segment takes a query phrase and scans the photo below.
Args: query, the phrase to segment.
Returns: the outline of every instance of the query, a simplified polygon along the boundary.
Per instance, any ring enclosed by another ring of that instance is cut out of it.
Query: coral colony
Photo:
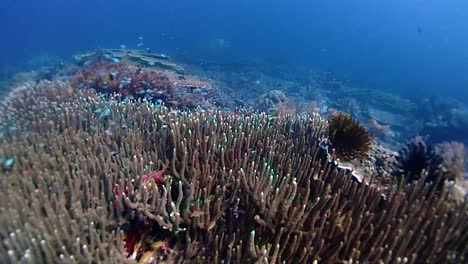
[[[373,147],[372,138],[363,126],[349,115],[337,111],[328,119],[316,113],[297,114],[285,106],[286,99],[279,91],[260,97],[262,107],[271,113],[248,111],[227,111],[214,108],[217,90],[210,80],[187,74],[166,56],[125,50],[102,50],[80,56],[69,80],[26,82],[13,89],[3,101],[0,121],[5,129],[1,136],[0,219],[0,263],[466,263],[468,259],[468,206],[466,198],[454,197],[452,190],[463,171],[463,144],[447,143],[432,147],[422,138],[417,138],[407,144],[393,162],[377,161],[387,168],[388,175],[380,175],[377,170],[357,174],[357,161],[367,161]]]

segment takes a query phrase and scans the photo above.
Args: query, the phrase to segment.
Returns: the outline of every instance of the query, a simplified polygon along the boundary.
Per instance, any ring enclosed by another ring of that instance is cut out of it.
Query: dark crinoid
[[[332,115],[329,124],[329,139],[338,156],[342,159],[346,159],[346,160],[358,158],[363,158],[367,156],[372,144],[372,137],[361,124],[355,120],[349,115],[345,113],[339,112]]]
[[[397,174],[404,177],[408,181],[414,181],[420,179],[422,176],[423,171],[427,171],[428,175],[433,175],[432,177],[437,174],[437,169],[442,162],[441,158],[437,155],[432,147],[427,144],[424,138],[418,136],[409,141],[399,152],[398,159],[397,157],[398,169]]]

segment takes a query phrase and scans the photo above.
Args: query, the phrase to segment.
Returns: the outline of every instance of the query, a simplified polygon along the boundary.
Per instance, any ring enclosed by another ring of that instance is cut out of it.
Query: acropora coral
[[[93,90],[70,91],[66,82],[43,82],[14,90],[2,105],[0,120],[8,120],[18,127],[16,135],[9,135],[0,148],[0,156],[16,158],[14,167],[0,176],[0,263],[290,263],[421,263],[462,263],[467,261],[468,243],[468,202],[446,203],[443,195],[431,195],[423,181],[382,189],[377,182],[355,182],[348,171],[337,166],[335,161],[319,161],[319,146],[326,134],[326,122],[319,115],[287,116],[272,118],[265,114],[245,114],[216,111],[179,112],[136,101],[123,102],[102,97]]]

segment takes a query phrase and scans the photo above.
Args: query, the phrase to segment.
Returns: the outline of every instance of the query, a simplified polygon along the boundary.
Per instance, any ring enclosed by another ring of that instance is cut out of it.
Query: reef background
[[[463,19],[468,4],[455,2],[445,4],[422,1],[384,3],[324,1],[234,1],[65,1],[4,1],[0,6],[1,35],[0,56],[0,262],[171,263],[175,262],[228,263],[243,261],[255,263],[349,263],[353,262],[412,263],[465,263],[468,258],[468,159],[464,147],[468,142],[467,66],[468,40],[463,37],[468,25]]]
[[[121,43],[133,48],[138,42],[138,36],[143,36],[145,47],[167,53],[174,57],[185,57],[198,62],[229,62],[234,65],[260,59],[267,66],[272,64],[295,69],[303,67],[332,71],[341,78],[374,89],[382,89],[415,97],[426,95],[448,95],[460,98],[468,98],[467,86],[468,76],[464,71],[468,66],[468,38],[465,33],[468,27],[468,21],[464,19],[468,6],[465,1],[396,1],[387,2],[351,1],[306,1],[302,0],[284,1],[248,0],[232,1],[156,1],[144,0],[136,2],[123,0],[107,1],[58,1],[54,0],[36,1],[6,1],[0,3],[0,34],[2,38],[0,45],[0,65],[3,73],[18,65],[38,63],[38,55],[70,58],[72,53],[102,47],[118,47]]]

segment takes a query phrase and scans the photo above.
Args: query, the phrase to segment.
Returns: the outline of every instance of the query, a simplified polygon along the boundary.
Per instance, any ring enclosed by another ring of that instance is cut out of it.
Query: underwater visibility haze
[[[305,1],[301,0],[285,1],[247,0],[235,1],[155,1],[143,0],[136,3],[127,0],[69,1],[15,1],[5,0],[0,7],[1,31],[3,38],[1,45],[2,66],[30,60],[34,56],[46,54],[59,56],[66,59],[78,51],[103,47],[136,46],[138,36],[144,36],[146,46],[159,50],[191,52],[195,58],[200,51],[215,52],[212,48],[230,48],[219,52],[221,57],[227,56],[234,60],[240,56],[250,56],[266,59],[274,59],[282,63],[297,64],[331,70],[356,82],[362,81],[375,88],[447,95],[460,94],[460,98],[467,98],[468,39],[465,34],[468,29],[468,22],[465,18],[468,5],[465,1],[352,1]],[[209,42],[217,39],[223,39],[219,47]]]
[[[2,0],[0,10],[0,263],[443,263],[468,263],[468,178],[465,148],[468,138],[468,2],[460,0],[441,1],[247,0],[185,0],[169,1],[147,0],[40,0]]]

